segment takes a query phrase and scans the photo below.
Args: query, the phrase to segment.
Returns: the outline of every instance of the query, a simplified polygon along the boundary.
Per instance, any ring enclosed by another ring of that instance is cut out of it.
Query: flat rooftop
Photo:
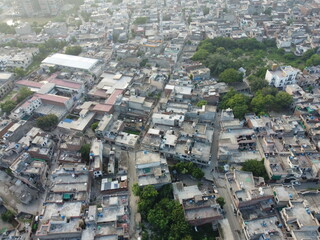
[[[98,63],[97,59],[88,58],[57,53],[50,56],[48,57],[42,61],[42,64],[56,65],[61,66],[79,69],[85,70],[89,70]]]

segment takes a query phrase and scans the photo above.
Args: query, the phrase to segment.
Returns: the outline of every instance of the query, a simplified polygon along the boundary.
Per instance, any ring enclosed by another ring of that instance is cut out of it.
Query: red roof
[[[56,84],[58,86],[74,89],[80,89],[82,85],[82,84],[72,81],[68,81],[59,79],[54,79],[49,82]]]
[[[111,105],[102,104],[98,104],[94,106],[92,110],[95,111],[106,112],[108,113],[112,110],[113,106]]]
[[[52,103],[63,103],[63,104],[67,102],[71,98],[60,96],[49,94],[36,94],[35,96],[39,97],[42,101],[47,102],[45,101]]]
[[[40,88],[45,84],[41,83],[27,80],[19,80],[21,81],[17,81],[16,84],[19,85],[20,85],[33,88]]]
[[[106,101],[105,103],[107,104],[114,105],[114,104],[116,101],[118,96],[122,94],[123,90],[117,89],[118,90],[114,90],[113,92],[110,96]]]
[[[32,98],[24,102],[20,107],[23,108],[27,108],[32,102],[33,101],[39,98],[35,96],[32,97]]]
[[[102,98],[106,98],[106,91],[99,89],[97,90],[93,93],[93,96],[97,96]]]

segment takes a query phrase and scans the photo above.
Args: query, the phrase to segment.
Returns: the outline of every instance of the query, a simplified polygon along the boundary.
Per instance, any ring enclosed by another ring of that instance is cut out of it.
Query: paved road
[[[241,227],[231,207],[231,201],[230,196],[225,186],[225,180],[218,177],[224,176],[215,170],[218,168],[218,155],[219,143],[219,139],[221,128],[220,124],[221,116],[221,112],[217,112],[214,123],[213,122],[214,132],[212,141],[211,154],[211,162],[210,166],[205,171],[207,179],[212,179],[216,182],[218,189],[220,195],[225,199],[226,203],[224,209],[226,213],[226,217],[232,230],[233,238],[237,240],[241,240],[245,239],[241,231]],[[210,177],[207,176],[210,174]]]
[[[129,195],[130,215],[130,229],[129,233],[130,239],[134,240],[137,239],[136,224],[136,216],[138,213],[137,204],[138,206],[138,198],[132,194],[132,187],[134,183],[137,183],[137,178],[135,164],[135,152],[133,151],[129,151],[131,152],[127,152],[128,160],[128,173],[129,181],[128,186],[130,197]]]
[[[225,199],[226,204],[224,205],[224,209],[226,213],[226,218],[228,219],[230,227],[231,227],[234,239],[238,240],[242,240],[245,239],[242,232],[241,227],[238,220],[235,215],[233,210],[231,206],[232,203],[228,191],[225,186],[221,184],[216,184],[220,186],[221,187],[218,187],[219,194]],[[222,181],[219,182],[223,182],[223,179]]]

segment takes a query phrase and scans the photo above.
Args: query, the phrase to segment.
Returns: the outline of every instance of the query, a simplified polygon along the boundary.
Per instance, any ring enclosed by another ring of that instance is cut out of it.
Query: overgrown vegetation
[[[89,161],[89,157],[91,146],[90,144],[85,144],[83,145],[82,146],[80,150],[81,156],[81,157],[83,161],[87,162]]]
[[[146,24],[148,20],[148,18],[146,17],[138,17],[134,20],[133,24],[138,25]]]
[[[12,211],[8,210],[5,211],[5,212],[1,214],[1,219],[6,222],[12,223],[15,217],[14,213]]]
[[[82,50],[81,46],[68,46],[66,49],[65,54],[78,56],[82,51]]]
[[[32,95],[33,93],[30,89],[26,87],[22,87],[17,94],[16,99],[16,101],[11,100],[7,100],[4,102],[0,104],[0,107],[2,111],[8,114],[14,109],[17,105],[18,104],[23,101],[28,97]]]
[[[254,97],[250,97],[241,93],[239,93],[233,89],[232,89],[226,94],[221,98],[220,107],[223,109],[231,108],[236,118],[242,119],[246,113],[253,112],[258,115],[264,115],[271,111],[276,111],[280,112],[281,111],[290,109],[290,105],[292,104],[293,100],[292,96],[287,93],[283,91],[279,91],[275,88],[271,87],[265,87],[257,91]]]
[[[269,178],[264,165],[264,159],[263,159],[260,161],[259,161],[255,159],[251,159],[253,160],[248,160],[244,162],[242,169],[244,171],[252,172],[254,176],[258,177],[262,177],[266,180],[270,179]]]
[[[143,233],[142,232],[143,239],[161,240],[165,240],[170,239],[170,240],[197,239],[201,238],[192,238],[191,234],[192,230],[191,226],[187,223],[184,217],[184,213],[182,207],[178,201],[173,200],[172,189],[172,184],[163,186],[158,192],[152,185],[148,185],[138,190],[136,189],[140,188],[136,185],[134,187],[134,193],[140,197],[138,204],[138,209],[141,214],[143,221],[148,224],[148,228],[142,227]]]
[[[246,68],[248,75],[255,72],[258,68],[266,67],[270,61],[280,64],[287,65],[302,69],[307,65],[316,65],[320,63],[320,59],[319,55],[315,55],[316,51],[313,49],[307,51],[302,57],[296,56],[292,53],[285,53],[284,49],[278,49],[274,40],[265,40],[261,42],[251,38],[234,40],[230,38],[219,37],[214,39],[206,39],[199,44],[198,49],[192,58],[194,61],[200,61],[209,67],[213,76],[218,76],[225,70],[229,68],[237,69],[241,67]]]
[[[199,180],[203,178],[204,176],[204,172],[195,164],[191,162],[180,162],[176,164],[175,164],[172,169],[177,171],[178,173],[183,174],[189,174],[193,177]]]
[[[14,27],[11,26],[6,23],[0,23],[0,33],[9,34],[15,34],[15,30]]]

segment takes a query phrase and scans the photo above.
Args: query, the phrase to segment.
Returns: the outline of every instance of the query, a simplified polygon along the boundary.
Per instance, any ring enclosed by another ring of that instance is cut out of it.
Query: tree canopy
[[[26,99],[28,97],[32,95],[33,93],[30,89],[26,87],[22,87],[19,91],[17,95],[17,102],[19,103]]]
[[[242,119],[246,113],[253,112],[258,115],[263,115],[271,111],[276,111],[278,112],[290,109],[291,103],[292,105],[293,100],[292,96],[287,93],[283,91],[279,91],[275,88],[271,87],[264,87],[256,92],[254,97],[250,97],[241,93],[239,93],[232,89],[226,94],[222,97],[220,103],[220,107],[223,109],[231,108],[236,118]]]
[[[68,46],[66,49],[65,54],[71,55],[75,55],[75,56],[79,55],[82,51],[82,50],[81,46]]]
[[[243,79],[243,74],[236,70],[232,68],[229,68],[225,70],[219,75],[219,81],[227,83],[241,82]]]
[[[49,130],[56,126],[57,125],[59,121],[58,117],[54,114],[48,114],[48,115],[37,118],[36,122],[38,127],[44,130]]]
[[[242,167],[242,170],[245,171],[252,172],[254,176],[259,177],[263,177],[264,179],[268,179],[268,175],[265,168],[264,163],[264,159],[263,159],[260,161],[259,161],[255,159],[251,159],[253,160],[249,160],[245,161]]]
[[[192,239],[190,235],[191,231],[191,227],[186,221],[184,215],[183,209],[179,202],[172,199],[172,188],[167,186],[163,186],[158,192],[152,185],[148,185],[135,192],[138,192],[140,198],[138,204],[138,209],[142,216],[143,220],[147,222],[150,226],[153,234],[151,239],[155,239],[164,240],[169,239],[176,240],[185,238],[188,239]],[[148,236],[147,231],[142,234]]]
[[[148,20],[148,18],[146,17],[138,17],[134,20],[133,24],[138,25],[146,24]]]
[[[193,177],[199,180],[204,177],[204,173],[201,169],[197,167],[197,165],[191,162],[180,162],[175,165],[174,165],[173,169],[175,169],[178,173],[185,174],[189,174]]]
[[[89,157],[91,146],[90,144],[84,144],[83,146],[82,144],[80,151],[82,160],[86,162],[90,161],[89,160]]]
[[[0,104],[1,110],[6,113],[9,114],[16,106],[16,102],[11,100],[9,100],[5,101],[6,102]]]

